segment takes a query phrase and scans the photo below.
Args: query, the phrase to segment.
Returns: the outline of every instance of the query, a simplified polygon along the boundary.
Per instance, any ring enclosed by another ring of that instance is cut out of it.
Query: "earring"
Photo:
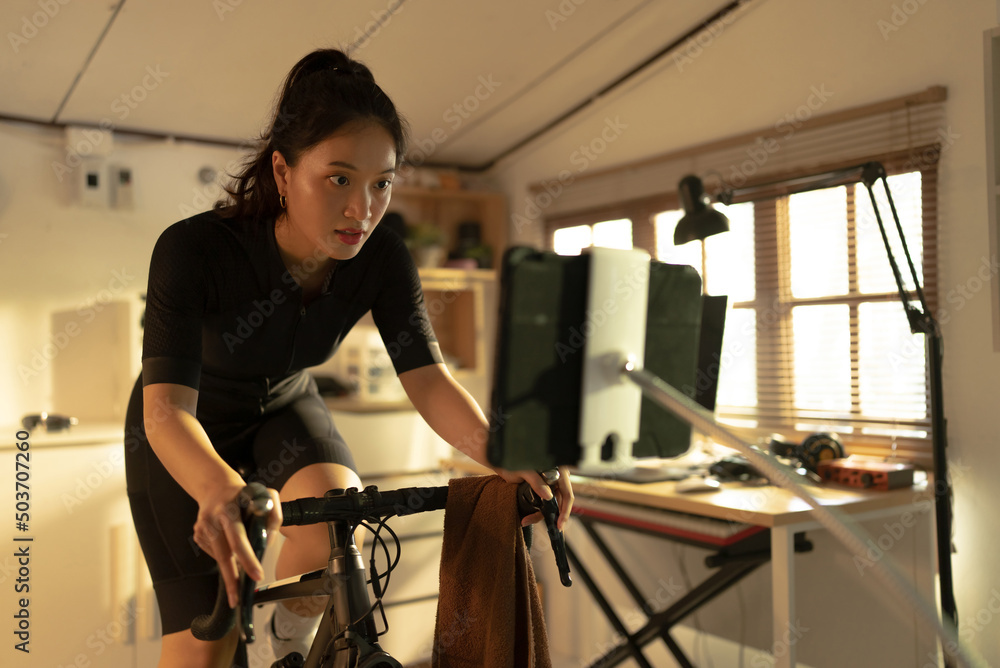
[[[279,203],[281,207],[282,208],[286,208],[286,197],[283,195],[279,195]]]

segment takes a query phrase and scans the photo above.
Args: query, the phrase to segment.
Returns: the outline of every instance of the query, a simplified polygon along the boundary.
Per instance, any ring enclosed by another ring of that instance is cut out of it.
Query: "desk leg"
[[[794,642],[790,642],[792,625],[795,618],[794,527],[772,527],[771,533],[772,593],[773,623],[773,641],[772,650],[775,660],[775,668],[790,668],[796,665]]]
[[[933,606],[940,620],[944,618],[936,580],[938,555],[937,550],[937,533],[935,512],[925,510],[927,519],[916,521],[914,539],[917,546],[924,545],[925,553],[924,559],[915,561],[912,565],[914,576],[914,586],[925,602]],[[945,654],[945,647],[939,642],[940,638],[932,636],[928,641],[927,635],[919,632],[920,623],[915,621],[918,652],[918,658],[925,657],[934,661],[939,666],[954,666],[954,659]],[[912,511],[915,516],[922,517],[921,509],[915,506]]]

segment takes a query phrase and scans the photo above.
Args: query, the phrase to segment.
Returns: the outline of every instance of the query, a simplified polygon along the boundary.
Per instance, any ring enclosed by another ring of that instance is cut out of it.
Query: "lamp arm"
[[[742,201],[755,201],[761,198],[770,198],[780,195],[786,195],[856,183],[862,180],[862,173],[866,165],[860,165],[853,167],[834,170],[828,172],[800,177],[782,179],[775,181],[737,188],[723,189],[715,196],[718,201],[728,206],[737,200]]]
[[[898,213],[893,200],[884,166],[878,162],[870,162],[863,165],[860,179],[868,192],[889,262],[912,333],[917,334],[938,335],[938,328],[928,305],[909,250]],[[903,252],[920,305],[920,311],[911,302],[909,292],[905,287],[898,264],[891,247],[873,188],[874,184],[880,179],[883,185]]]
[[[930,386],[930,409],[935,485],[935,508],[938,566],[942,614],[957,626],[958,622],[957,604],[954,595],[951,555],[952,549],[952,488],[948,478],[947,445],[947,423],[944,415],[942,371],[943,341],[939,327],[929,308],[917,274],[893,200],[883,164],[872,161],[863,166],[861,179],[868,191],[893,273],[912,333],[924,335]],[[882,181],[902,248],[920,304],[920,309],[911,303],[890,245],[873,191],[873,185],[878,180]]]

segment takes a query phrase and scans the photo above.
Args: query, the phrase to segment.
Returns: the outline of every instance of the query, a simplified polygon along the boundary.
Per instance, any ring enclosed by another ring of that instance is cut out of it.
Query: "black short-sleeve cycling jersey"
[[[404,244],[395,232],[376,226],[354,259],[338,261],[324,293],[307,305],[303,305],[301,290],[279,255],[273,225],[222,218],[215,212],[208,212],[170,226],[160,237],[152,255],[146,308],[143,356],[143,385],[166,382],[182,384],[211,393],[217,388],[243,395],[247,420],[266,411],[274,401],[280,401],[302,370],[328,360],[355,323],[370,310],[398,373],[442,360],[424,305],[419,276]],[[199,418],[215,419],[217,406],[199,404]]]
[[[128,495],[137,533],[153,580],[164,634],[185,630],[195,616],[211,611],[216,590],[215,561],[195,547],[192,532],[199,506],[169,474],[148,443],[145,420],[157,414],[144,408],[142,387],[157,383],[175,383],[198,389],[197,416],[217,452],[245,478],[279,490],[296,471],[315,463],[329,462],[355,468],[352,456],[306,368],[326,362],[360,318],[370,310],[398,374],[442,360],[425,308],[418,274],[403,242],[394,231],[376,227],[354,258],[337,262],[320,296],[305,305],[300,287],[282,261],[274,235],[274,222],[226,219],[213,210],[174,224],[161,233],[152,253],[145,315],[142,371],[132,391],[125,423],[125,458]]]

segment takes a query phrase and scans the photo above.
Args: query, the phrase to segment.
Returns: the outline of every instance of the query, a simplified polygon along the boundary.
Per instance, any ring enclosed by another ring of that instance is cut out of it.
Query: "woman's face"
[[[390,199],[392,180],[395,174],[396,154],[394,140],[385,129],[374,123],[354,123],[348,125],[302,154],[294,167],[288,165],[283,155],[276,150],[271,157],[279,193],[286,197],[286,208],[279,222],[279,243],[285,252],[297,260],[332,258],[336,260],[352,259],[357,254],[383,216]]]

